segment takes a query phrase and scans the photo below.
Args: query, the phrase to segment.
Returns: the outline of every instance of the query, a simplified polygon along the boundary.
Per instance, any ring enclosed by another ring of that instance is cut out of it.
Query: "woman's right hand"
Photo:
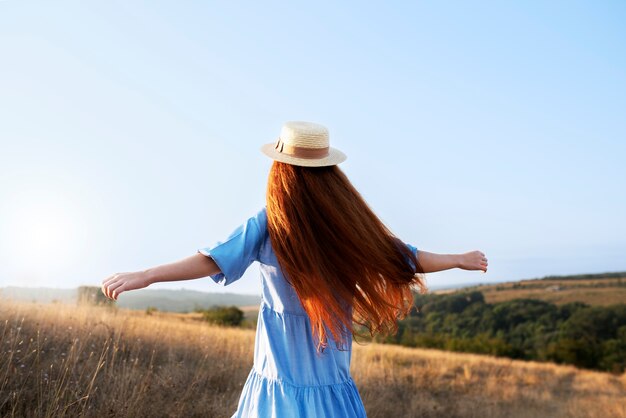
[[[102,290],[106,297],[115,301],[123,291],[134,290],[144,288],[151,284],[147,276],[146,272],[142,271],[138,272],[133,272],[117,273],[107,278],[102,281]]]
[[[487,271],[488,261],[484,253],[480,251],[476,250],[459,255],[459,263],[458,267],[465,270],[482,270],[485,274]]]

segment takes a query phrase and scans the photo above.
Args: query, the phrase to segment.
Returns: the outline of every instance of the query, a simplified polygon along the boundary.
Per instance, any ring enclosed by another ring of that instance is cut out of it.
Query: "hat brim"
[[[342,152],[335,148],[329,147],[329,155],[323,158],[316,159],[300,158],[295,157],[279,152],[275,149],[276,142],[263,145],[260,149],[267,156],[275,160],[289,164],[309,167],[330,166],[338,164],[346,160],[347,156]]]

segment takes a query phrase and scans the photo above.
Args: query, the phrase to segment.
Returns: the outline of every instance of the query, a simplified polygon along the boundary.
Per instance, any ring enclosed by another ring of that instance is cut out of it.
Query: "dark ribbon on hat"
[[[329,156],[329,147],[319,148],[309,148],[296,146],[287,144],[282,141],[280,137],[279,137],[275,145],[275,148],[278,152],[289,155],[293,157],[307,159],[318,159],[323,158]]]

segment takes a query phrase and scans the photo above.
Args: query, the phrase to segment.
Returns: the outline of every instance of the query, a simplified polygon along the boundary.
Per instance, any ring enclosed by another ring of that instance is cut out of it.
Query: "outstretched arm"
[[[439,254],[418,250],[417,255],[419,262],[423,268],[425,273],[437,272],[454,268],[458,268],[466,270],[481,270],[486,273],[488,264],[485,254],[478,250],[460,254]]]
[[[158,266],[141,271],[135,272],[117,273],[103,280],[102,285],[102,291],[108,298],[117,300],[119,294],[125,291],[144,288],[155,282],[187,280],[195,279],[212,275],[219,273],[220,269],[212,258],[206,256],[200,253],[196,254],[175,262]]]

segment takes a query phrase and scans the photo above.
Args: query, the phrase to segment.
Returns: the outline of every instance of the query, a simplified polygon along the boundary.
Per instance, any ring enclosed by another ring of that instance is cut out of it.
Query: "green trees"
[[[399,322],[399,331],[392,342],[408,346],[437,348],[446,350],[490,354],[530,360],[543,360],[620,373],[626,370],[626,303],[605,307],[591,306],[578,302],[557,306],[551,303],[532,299],[519,299],[487,305],[481,292],[475,291],[470,293],[456,293],[448,295],[415,295],[415,307],[410,316]]]
[[[574,311],[562,325],[559,330],[558,340],[560,344],[553,346],[549,358],[555,362],[570,363],[581,367],[596,368],[603,370],[620,372],[626,369],[626,304],[619,304],[606,307],[589,307]]]

